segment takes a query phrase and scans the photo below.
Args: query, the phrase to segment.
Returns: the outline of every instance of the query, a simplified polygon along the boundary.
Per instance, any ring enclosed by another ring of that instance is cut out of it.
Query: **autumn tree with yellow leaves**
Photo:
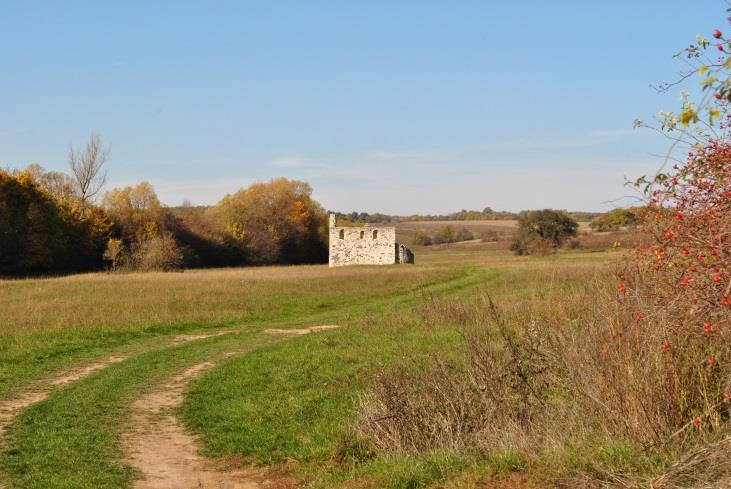
[[[265,182],[255,183],[230,195],[225,196],[218,204],[209,210],[209,215],[223,231],[236,240],[246,249],[252,261],[258,263],[309,263],[325,261],[327,256],[327,218],[324,209],[311,197],[312,189],[308,183],[284,178],[278,178]]]

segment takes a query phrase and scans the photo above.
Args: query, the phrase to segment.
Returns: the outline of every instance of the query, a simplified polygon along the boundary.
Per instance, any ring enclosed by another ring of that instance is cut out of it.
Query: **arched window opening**
[[[363,239],[364,237],[364,231],[360,231],[360,239]]]
[[[339,232],[339,237],[340,239],[344,239],[344,231],[342,228]]]
[[[377,239],[378,234],[378,230],[374,230],[373,233],[373,239]]]

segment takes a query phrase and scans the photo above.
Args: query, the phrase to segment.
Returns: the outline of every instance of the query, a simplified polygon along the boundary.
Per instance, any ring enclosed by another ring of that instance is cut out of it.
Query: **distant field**
[[[434,233],[449,225],[456,229],[466,228],[475,233],[478,237],[484,233],[490,231],[501,232],[511,234],[518,228],[518,220],[475,220],[473,221],[414,221],[400,222],[396,224],[397,240],[400,242],[411,243],[411,239],[415,231],[423,231],[429,234]],[[579,222],[579,232],[590,232],[589,222]]]

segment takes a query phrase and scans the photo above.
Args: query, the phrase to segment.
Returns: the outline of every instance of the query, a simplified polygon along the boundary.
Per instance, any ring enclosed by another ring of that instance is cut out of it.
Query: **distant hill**
[[[517,221],[519,213],[506,211],[495,211],[488,207],[481,211],[475,210],[462,210],[444,215],[422,215],[416,214],[405,216],[389,215],[378,213],[356,212],[344,213],[336,212],[336,216],[338,220],[354,223],[383,223],[440,221],[438,222],[451,221]],[[579,222],[589,222],[596,217],[602,214],[597,212],[577,211],[565,211]]]

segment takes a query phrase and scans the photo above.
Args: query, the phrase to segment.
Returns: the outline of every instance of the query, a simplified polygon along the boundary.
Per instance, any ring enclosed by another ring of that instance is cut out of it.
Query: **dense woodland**
[[[70,152],[71,174],[47,171],[35,163],[23,170],[0,171],[0,276],[20,276],[38,274],[58,274],[105,269],[116,270],[168,270],[189,267],[214,267],[279,263],[286,264],[325,262],[327,258],[327,222],[325,210],[311,198],[311,187],[304,182],[280,178],[264,183],[257,183],[226,196],[214,206],[169,208],[161,204],[152,185],[143,181],[137,185],[100,192],[105,179],[101,169],[106,156],[96,135],[82,152]]]

